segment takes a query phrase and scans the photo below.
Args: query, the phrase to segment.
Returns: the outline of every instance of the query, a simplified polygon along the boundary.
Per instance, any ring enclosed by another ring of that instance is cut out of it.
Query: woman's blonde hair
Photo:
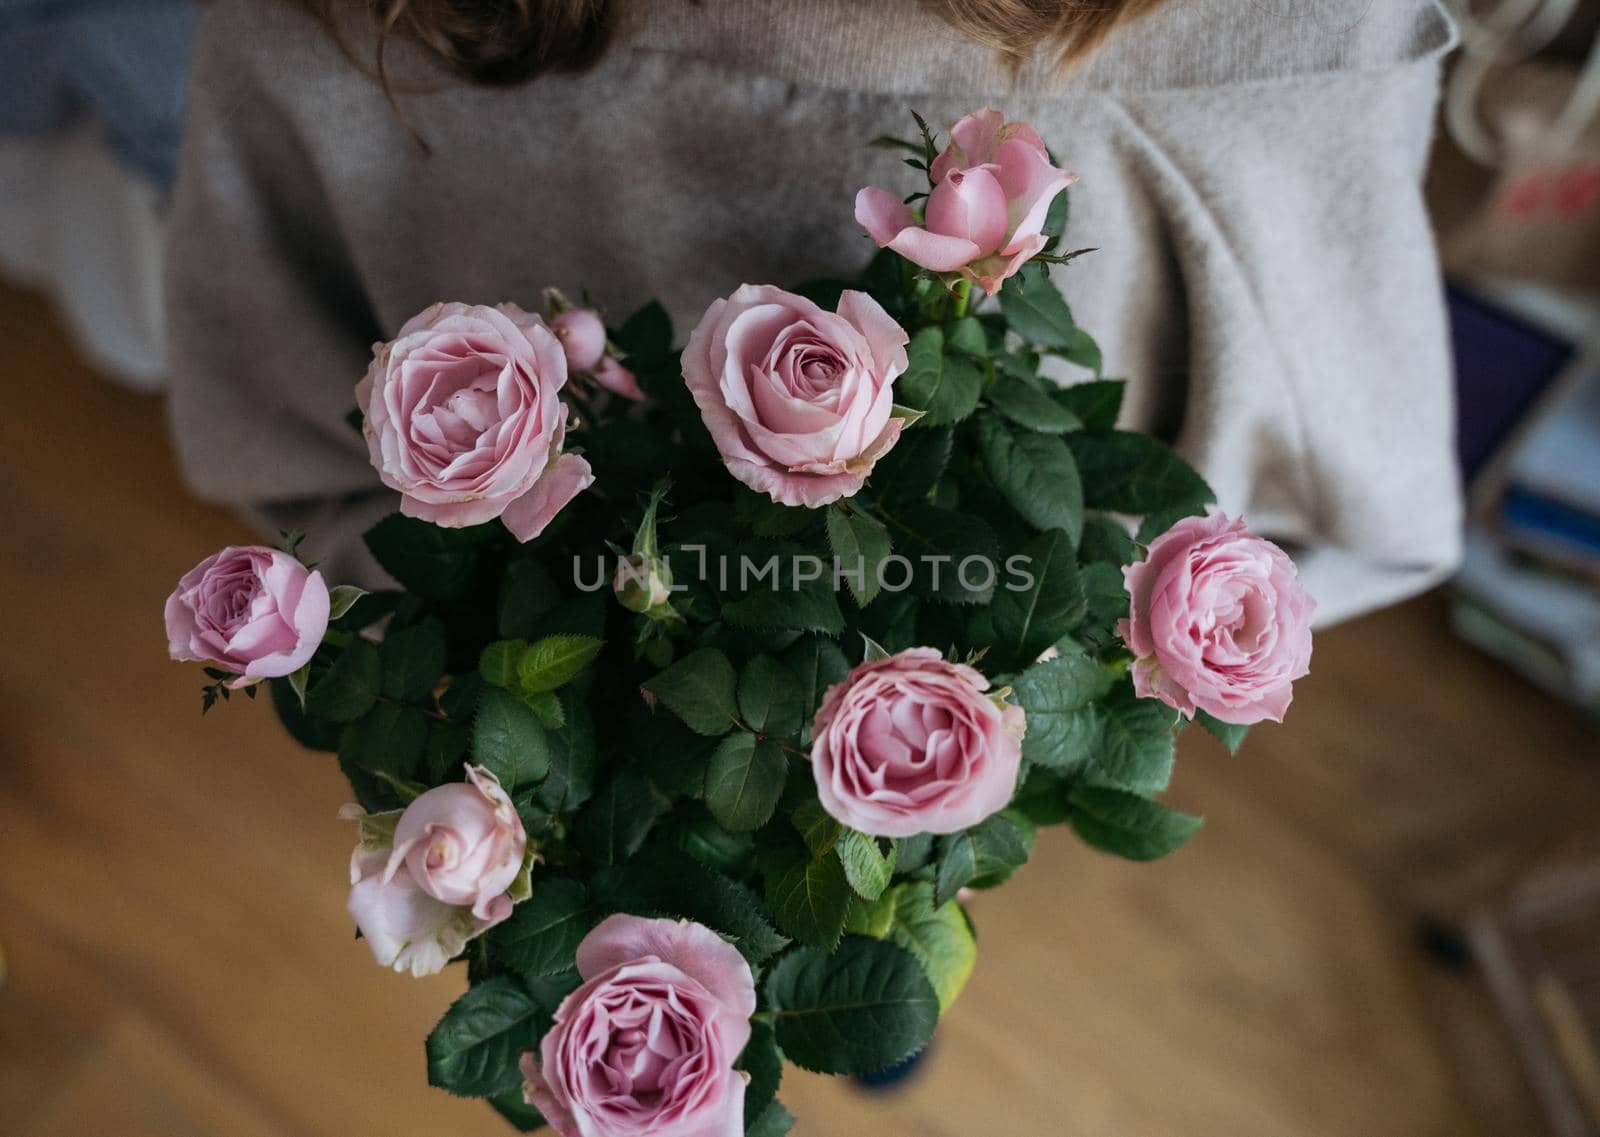
[[[378,31],[377,71],[383,79],[383,45],[395,34],[418,42],[458,74],[478,83],[500,85],[521,82],[543,71],[582,68],[602,53],[608,30],[609,0],[296,0],[337,30],[340,9],[363,8],[373,18]],[[1015,65],[1042,51],[1053,52],[1060,66],[1070,67],[1088,57],[1116,28],[1158,6],[1164,0],[922,0],[931,11],[971,39],[991,47]]]

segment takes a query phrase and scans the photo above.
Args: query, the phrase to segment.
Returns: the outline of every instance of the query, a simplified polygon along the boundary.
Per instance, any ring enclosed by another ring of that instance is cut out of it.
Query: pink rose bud
[[[549,325],[562,345],[569,371],[590,371],[598,365],[605,352],[607,337],[603,321],[593,309],[569,308],[551,318]]]
[[[899,196],[870,186],[858,192],[854,216],[879,246],[891,248],[922,268],[969,279],[991,296],[1047,243],[1043,228],[1053,198],[1077,180],[1077,175],[1054,167],[1038,134],[1026,123],[1005,123],[1000,111],[989,107],[960,119],[950,130],[951,140],[929,169],[933,184],[921,225]]]
[[[743,1132],[745,1078],[733,1066],[751,1036],[749,1019],[757,1007],[752,971],[736,949],[700,923],[611,915],[586,936],[577,950],[577,969],[584,983],[561,1003],[537,1054],[528,1051],[521,1060],[525,1097],[562,1137],[739,1137]]]
[[[873,837],[903,837],[923,833],[946,834],[967,829],[1007,806],[1013,796],[1019,771],[1025,718],[1022,708],[998,702],[988,691],[988,679],[971,667],[947,661],[934,649],[916,646],[889,657],[860,664],[841,683],[827,690],[812,727],[812,766],[820,801],[831,817]]]
[[[669,564],[663,559],[642,554],[634,554],[619,559],[613,583],[614,592],[622,606],[635,613],[646,613],[669,602],[673,580]]]
[[[1292,698],[1292,682],[1308,673],[1312,645],[1311,624],[1316,602],[1301,587],[1294,563],[1278,546],[1249,532],[1243,522],[1219,514],[1182,519],[1150,544],[1146,558],[1123,569],[1130,600],[1130,617],[1119,624],[1119,633],[1136,657],[1131,673],[1138,695],[1157,698],[1191,718],[1198,708],[1225,722],[1244,725],[1268,719],[1280,721]]]
[[[638,384],[637,379],[633,372],[609,355],[602,358],[591,374],[595,382],[603,389],[628,400],[642,402],[648,397]]]
[[[510,916],[514,902],[508,892],[522,871],[527,845],[525,830],[508,796],[492,773],[481,767],[467,766],[468,780],[427,790],[399,813],[389,845],[371,843],[365,832],[353,855],[348,909],[378,963],[421,976],[438,973],[473,938]],[[363,816],[357,808],[349,816]]]
[[[384,483],[402,494],[401,512],[446,527],[471,526],[499,518],[520,542],[537,537],[563,507],[594,480],[588,464],[581,457],[562,453],[568,410],[559,397],[568,375],[562,345],[540,318],[509,304],[493,307],[438,303],[406,323],[391,343],[375,345],[373,363],[356,390],[372,461]]]
[[[208,663],[239,676],[229,686],[239,688],[263,679],[290,675],[308,662],[322,641],[329,620],[330,594],[320,573],[309,570],[290,554],[265,547],[229,547],[210,557],[185,574],[165,604],[165,621],[172,660]]]
[[[835,314],[802,297],[771,286],[744,285],[728,298],[714,301],[691,335],[683,356],[684,378],[728,469],[739,481],[785,505],[819,507],[859,492],[876,461],[897,442],[903,423],[893,415],[893,382],[907,367],[907,335],[868,294],[844,291]]]

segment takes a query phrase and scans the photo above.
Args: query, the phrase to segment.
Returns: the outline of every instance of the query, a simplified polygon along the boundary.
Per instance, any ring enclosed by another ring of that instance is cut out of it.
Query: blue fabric
[[[197,14],[193,0],[0,0],[0,131],[42,134],[56,131],[86,116],[102,124],[119,155],[160,188],[169,188],[174,178],[183,110],[188,51]]]

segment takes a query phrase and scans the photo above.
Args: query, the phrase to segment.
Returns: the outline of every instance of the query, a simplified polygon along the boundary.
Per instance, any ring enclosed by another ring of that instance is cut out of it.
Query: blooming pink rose
[[[577,969],[585,982],[562,1002],[538,1052],[523,1055],[524,1097],[564,1137],[742,1137],[745,1080],[732,1066],[748,1042],[756,1000],[752,971],[735,949],[702,924],[619,914],[609,917],[588,934],[577,950]]]
[[[329,621],[330,595],[321,574],[307,569],[295,557],[274,548],[229,547],[201,562],[183,576],[164,607],[171,659],[208,663],[239,676],[229,684],[237,689],[263,679],[292,674],[308,662],[321,642]]]
[[[873,836],[902,837],[922,833],[951,834],[971,827],[1009,804],[1019,773],[1025,718],[1022,708],[1000,702],[987,692],[988,680],[974,668],[946,661],[935,649],[914,646],[887,658],[860,663],[841,683],[827,690],[812,726],[812,766],[820,801],[829,814],[844,824]]]
[[[747,284],[711,305],[691,335],[682,358],[685,379],[729,471],[742,482],[785,505],[817,507],[857,493],[877,460],[896,443],[903,423],[893,413],[893,381],[907,368],[906,333],[872,298],[862,292],[844,291],[834,314],[806,299],[772,286]]]
[[[567,377],[567,362],[560,342],[539,317],[508,304],[492,307],[451,303],[435,305],[405,323],[395,341],[374,345],[374,360],[356,390],[372,461],[385,484],[402,493],[401,512],[446,527],[470,526],[499,518],[520,541],[536,538],[564,506],[594,479],[583,458],[562,452],[568,411],[559,395]]]
[[[1136,657],[1132,672],[1135,689],[1140,696],[1154,696],[1191,718],[1198,708],[1228,723],[1249,724],[1266,719],[1280,721],[1292,698],[1291,683],[1309,672],[1315,602],[1303,591],[1293,562],[1278,546],[1249,532],[1243,522],[1218,514],[1182,519],[1151,543],[1146,559],[1123,569],[1130,600],[1130,617],[1119,624],[1119,633]]]
[[[879,246],[891,248],[916,264],[936,273],[953,273],[971,280],[991,296],[1048,242],[1042,231],[1053,198],[1078,179],[1077,175],[1054,167],[1038,134],[1026,123],[1005,123],[1000,111],[988,107],[963,118],[950,129],[951,140],[929,169],[934,184],[920,224],[900,196],[869,186],[857,194],[855,216]]]
[[[356,807],[347,807],[343,815],[363,821],[363,836],[353,855],[348,909],[378,962],[420,976],[437,973],[473,938],[509,917],[515,902],[509,892],[523,870],[528,838],[514,807],[493,773],[482,767],[467,766],[467,781],[429,789],[398,814],[366,815]],[[385,822],[393,822],[392,837],[387,841],[373,835],[387,833]]]
[[[607,339],[605,326],[599,315],[591,309],[569,308],[553,316],[548,324],[562,345],[569,371],[589,371],[596,367],[605,353]]]

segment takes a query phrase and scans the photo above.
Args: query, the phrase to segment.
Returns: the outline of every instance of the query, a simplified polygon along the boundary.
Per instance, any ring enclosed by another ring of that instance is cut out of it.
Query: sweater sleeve
[[[194,45],[191,98],[171,219],[166,272],[171,430],[184,475],[197,496],[232,506],[263,529],[305,529],[308,550],[337,574],[373,581],[375,572],[358,539],[362,529],[395,506],[369,466],[364,442],[346,420],[379,330],[318,176],[290,116],[274,100],[286,77],[265,81],[259,68],[293,64],[237,37],[215,12],[203,20]]]
[[[1126,144],[1156,199],[1181,287],[1186,363],[1184,378],[1155,393],[1153,420],[1174,428],[1178,446],[1209,479],[1224,509],[1246,515],[1254,528],[1292,547],[1325,624],[1396,601],[1440,581],[1459,559],[1461,508],[1454,448],[1453,379],[1440,274],[1420,185],[1431,135],[1438,62],[1426,57],[1380,71],[1341,71],[1255,85],[1249,129],[1219,129],[1227,108],[1206,90],[1163,94],[1122,105]]]

